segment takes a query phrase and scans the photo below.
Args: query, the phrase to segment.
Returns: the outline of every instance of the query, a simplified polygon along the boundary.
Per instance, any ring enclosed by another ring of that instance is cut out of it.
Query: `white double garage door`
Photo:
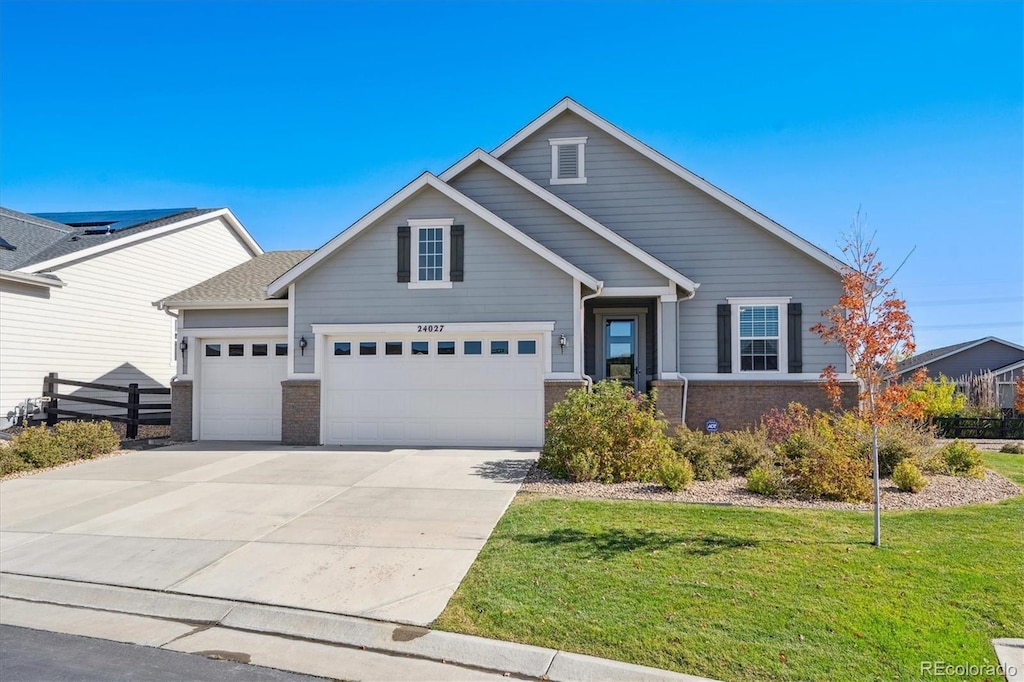
[[[316,348],[320,353],[322,438],[326,444],[361,445],[538,447],[543,444],[545,349],[546,336],[542,333],[446,334],[442,331],[402,335],[366,332],[355,335],[325,336]],[[274,355],[284,339],[205,339],[200,356],[201,368],[199,386],[200,438],[214,440],[279,440],[281,436],[281,383],[287,375],[287,355]],[[205,351],[210,344],[219,345],[219,354]]]

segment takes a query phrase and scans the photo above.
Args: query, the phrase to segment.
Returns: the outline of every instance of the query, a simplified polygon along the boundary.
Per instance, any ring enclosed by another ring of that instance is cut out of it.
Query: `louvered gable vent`
[[[586,183],[585,166],[585,155],[586,137],[548,139],[551,147],[551,184],[579,184]]]
[[[558,179],[578,178],[579,174],[578,169],[579,165],[578,146],[574,144],[570,145],[560,145],[557,147],[558,151]]]

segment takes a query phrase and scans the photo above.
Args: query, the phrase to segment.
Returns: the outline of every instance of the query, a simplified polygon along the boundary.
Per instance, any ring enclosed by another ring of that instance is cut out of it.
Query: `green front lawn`
[[[883,548],[871,547],[872,517],[867,513],[743,508],[663,503],[586,501],[520,496],[507,512],[435,627],[442,629],[568,650],[727,680],[920,680],[920,662],[934,660],[954,664],[995,664],[990,638],[1024,635],[1024,496],[997,504],[928,511],[883,513]],[[1024,485],[1024,456],[985,454],[989,466]]]

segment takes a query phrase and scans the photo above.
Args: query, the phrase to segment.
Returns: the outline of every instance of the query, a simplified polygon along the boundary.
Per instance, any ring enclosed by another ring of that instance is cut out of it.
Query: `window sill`
[[[572,184],[587,184],[587,177],[583,177],[581,178],[550,178],[549,184],[553,185]]]
[[[408,289],[452,289],[452,281],[428,281],[426,282],[412,282],[408,283]]]

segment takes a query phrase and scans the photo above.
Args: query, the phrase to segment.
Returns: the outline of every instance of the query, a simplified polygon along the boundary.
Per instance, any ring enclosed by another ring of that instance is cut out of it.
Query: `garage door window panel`
[[[351,342],[334,342],[334,356],[351,356]]]
[[[275,356],[288,356],[288,343],[276,343],[275,346]]]
[[[421,341],[415,341],[411,343],[411,351],[412,355],[429,355],[429,342]]]
[[[490,346],[490,355],[509,355],[509,342],[503,340],[501,341],[491,341]]]
[[[438,341],[437,344],[437,355],[455,355],[455,345],[456,345],[454,341]]]
[[[536,355],[536,340],[519,340],[517,343],[517,351],[519,355]]]
[[[482,355],[482,341],[465,341],[463,351],[464,355]]]
[[[359,342],[359,352],[360,356],[375,356],[377,353],[377,342]]]
[[[399,356],[403,355],[403,350],[404,344],[400,341],[389,341],[385,343],[385,355],[390,356]]]
[[[243,357],[245,344],[228,344],[228,353],[229,357]]]
[[[268,356],[268,344],[253,344],[251,348],[251,352],[253,357],[264,357]]]
[[[221,357],[221,344],[205,344],[205,357]]]

